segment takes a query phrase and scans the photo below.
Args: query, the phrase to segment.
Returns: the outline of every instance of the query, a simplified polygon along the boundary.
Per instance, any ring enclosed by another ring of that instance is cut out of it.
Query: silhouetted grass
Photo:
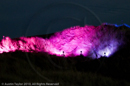
[[[35,82],[43,83],[50,82],[55,82],[53,83],[59,82],[60,86],[120,86],[130,86],[130,78],[129,80],[130,74],[130,69],[129,71],[130,65],[130,45],[129,47],[130,40],[128,39],[123,39],[127,42],[126,46],[123,46],[122,48],[109,58],[103,57],[102,58],[93,60],[89,58],[85,57],[78,56],[73,58],[73,57],[66,58],[64,57],[58,57],[54,55],[49,55],[46,53],[25,53],[20,51],[5,53],[0,54],[0,83],[5,82],[19,82],[23,83],[26,82],[30,83]],[[126,33],[126,37],[130,37],[129,33]],[[42,37],[46,38],[47,35],[43,35],[45,36],[40,36],[38,37]],[[51,34],[47,36],[49,37],[53,34]],[[15,40],[20,40],[16,38],[15,38]]]
[[[109,58],[103,58],[94,60],[78,56],[74,58],[70,57],[71,58],[58,57],[54,55],[47,55],[46,53],[26,53],[20,51],[15,51],[17,52],[13,52],[0,54],[0,82],[30,82],[37,82],[42,83],[51,82],[45,79],[46,78],[50,80],[55,83],[58,82],[59,82],[60,86],[68,86],[66,85],[73,86],[77,86],[82,85],[82,86],[86,85],[91,86],[116,86],[120,85],[125,86],[129,86],[130,84],[128,79],[130,75],[129,74],[130,71],[128,70],[130,66],[130,59],[127,57],[121,57],[121,55],[116,54]],[[29,64],[28,59],[29,57],[29,60],[31,63],[32,64],[33,68],[30,66],[30,62]],[[36,71],[40,73],[42,76],[39,75],[35,72]],[[36,70],[35,71],[32,69],[34,68]],[[26,54],[27,54],[28,57],[26,57]]]

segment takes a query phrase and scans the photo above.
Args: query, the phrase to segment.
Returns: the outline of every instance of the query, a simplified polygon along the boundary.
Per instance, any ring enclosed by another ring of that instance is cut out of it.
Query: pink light
[[[84,56],[88,56],[91,52],[92,54],[92,58],[101,58],[99,57],[104,56],[104,52],[107,57],[108,57],[113,54],[113,53],[117,51],[118,47],[122,44],[122,37],[121,39],[117,39],[116,36],[120,34],[117,34],[121,32],[122,31],[118,30],[115,32],[113,32],[113,29],[117,27],[111,28],[113,27],[109,28],[105,27],[106,28],[101,27],[105,24],[98,26],[87,26],[87,25],[83,27],[77,26],[71,27],[59,32],[57,32],[52,36],[48,39],[44,39],[39,37],[20,37],[20,40],[15,40],[8,37],[3,37],[2,41],[0,43],[0,53],[7,52],[11,52],[9,51],[15,52],[16,50],[20,50],[24,52],[48,52],[48,53],[53,55],[54,54],[58,56],[62,56],[64,54],[65,56],[66,57],[71,56],[75,56],[80,55],[81,50]],[[95,51],[97,53],[97,57],[94,55],[93,51]],[[63,52],[64,50],[64,53]]]

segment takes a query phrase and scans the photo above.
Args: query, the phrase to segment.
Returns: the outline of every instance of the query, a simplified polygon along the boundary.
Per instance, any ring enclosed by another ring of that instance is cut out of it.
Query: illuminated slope
[[[61,55],[63,52],[64,51],[65,56],[73,56],[80,55],[81,50],[84,56],[92,55],[90,56],[94,58],[99,58],[104,55],[108,57],[114,53],[123,42],[123,36],[119,37],[117,36],[125,34],[119,29],[118,29],[114,26],[108,26],[104,24],[100,25],[102,26],[87,26],[87,25],[83,27],[77,26],[66,29],[60,32],[55,33],[49,40],[49,42],[52,44],[48,44],[47,48],[46,46],[46,51],[50,53],[51,54]],[[50,45],[52,46],[49,46]]]
[[[14,40],[8,37],[6,37],[2,39],[0,46],[0,53],[7,52],[11,52],[9,51],[15,52],[13,51],[20,50],[26,52],[30,52],[35,51],[42,52],[43,51],[42,48],[44,47],[40,46],[43,42],[41,41],[44,40],[44,39],[36,37],[29,37],[31,38],[24,37],[20,37],[20,40]]]
[[[11,39],[8,37],[3,38],[1,42],[0,43],[0,53],[7,52],[13,52],[17,50],[20,50],[26,52],[47,52],[50,54],[55,54],[58,56],[65,55],[65,57],[72,56],[76,56],[81,54],[81,53],[85,56],[89,56],[93,58],[101,58],[99,57],[106,55],[104,56],[108,57],[118,50],[121,45],[124,45],[125,42],[124,39],[125,32],[129,29],[128,25],[122,26],[115,25],[103,23],[102,25],[98,26],[89,26],[87,25],[83,27],[77,26],[71,27],[59,32],[57,32],[49,38],[33,37],[20,37],[20,39],[18,40]],[[123,28],[124,26],[125,28],[125,29]]]

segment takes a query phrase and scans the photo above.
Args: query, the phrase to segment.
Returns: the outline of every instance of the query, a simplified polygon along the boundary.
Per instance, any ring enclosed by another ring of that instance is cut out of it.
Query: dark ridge
[[[46,53],[33,53],[25,53],[21,51],[12,52],[0,54],[0,65],[2,65],[6,58],[6,64],[10,64],[7,66],[9,67],[14,64],[14,63],[18,61],[22,62],[26,61],[28,64],[28,59],[29,57],[30,62],[34,65],[33,66],[40,68],[41,71],[60,71],[75,70],[81,72],[90,72],[95,74],[99,74],[103,76],[110,77],[116,80],[125,80],[129,82],[130,82],[129,78],[130,76],[130,69],[129,71],[130,65],[130,50],[126,52],[126,48],[123,48],[123,49],[117,52],[110,57],[109,58],[103,57],[102,57],[98,59],[93,59],[95,60],[85,57],[81,57],[81,56],[65,58],[66,57],[59,57],[55,55],[50,55]],[[4,67],[0,66],[1,69]],[[28,57],[28,58],[26,56],[26,54],[27,54]],[[11,71],[13,70],[9,70],[7,71]]]
[[[62,57],[59,57],[55,55],[49,55],[49,54],[44,52],[44,53],[35,52],[33,53],[26,53],[21,51],[17,51],[13,52],[5,53],[0,54],[0,70],[1,68],[0,75],[0,81],[7,82],[14,82],[18,80],[20,82],[24,80],[31,79],[33,83],[34,82],[37,82],[32,80],[33,79],[34,79],[38,76],[31,67],[29,61],[30,61],[34,68],[38,71],[44,75],[50,71],[52,73],[54,72],[52,71],[61,72],[58,74],[62,74],[62,72],[65,72],[69,70],[73,72],[71,72],[71,75],[75,74],[74,73],[73,71],[77,71],[82,73],[82,74],[90,72],[90,73],[95,74],[102,75],[100,76],[110,77],[112,82],[112,79],[122,81],[130,82],[130,78],[129,80],[130,74],[130,69],[129,71],[130,65],[130,41],[129,39],[125,39],[126,43],[126,45],[125,46],[121,46],[120,49],[111,56],[109,58],[103,57],[102,57],[98,59],[94,59],[94,60],[88,57],[85,57],[81,55],[76,57],[70,57],[66,58],[61,56]],[[130,37],[130,33],[129,28],[125,26],[120,26],[122,27],[116,27],[115,31],[119,29],[123,31],[126,30],[123,28],[127,28],[128,30],[125,34],[125,38],[128,38]],[[36,37],[49,38],[56,33],[52,33],[50,34],[43,35],[27,36],[30,37]],[[106,25],[104,25],[104,27],[109,28],[114,28],[114,26]],[[63,75],[53,75],[57,77],[55,79],[59,78]],[[12,38],[15,40],[20,40],[20,38]],[[104,82],[107,83],[107,80],[104,79]],[[39,79],[38,77],[37,81],[41,80],[41,78]],[[100,83],[100,78],[101,77],[98,77],[99,79],[98,79]],[[74,79],[76,77],[72,76],[72,78]],[[71,76],[68,75],[69,78],[71,78]],[[42,79],[42,81],[40,82],[46,81]],[[75,81],[75,83],[78,83],[78,81]],[[64,81],[64,78],[60,79],[62,80],[63,79]],[[92,74],[91,77],[93,77]],[[82,77],[79,78],[82,79]],[[92,80],[90,79],[89,79],[90,81]],[[96,78],[95,81],[97,81]],[[94,80],[91,81],[94,82]],[[115,83],[114,80],[113,83]],[[76,75],[79,76],[81,75]],[[32,72],[33,70],[33,74]],[[13,78],[12,76],[13,74]],[[17,79],[16,77],[17,75]]]

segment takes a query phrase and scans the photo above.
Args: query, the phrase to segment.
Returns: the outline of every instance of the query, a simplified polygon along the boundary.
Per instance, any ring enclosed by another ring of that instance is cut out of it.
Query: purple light
[[[122,45],[122,39],[123,38],[119,39],[116,38],[118,34],[119,33],[122,31],[118,30],[115,32],[113,32],[113,29],[115,28],[107,28],[100,26],[87,26],[87,25],[84,27],[77,26],[66,29],[60,32],[58,32],[48,40],[51,42],[49,42],[51,46],[47,46],[47,48],[45,50],[51,54],[57,54],[59,57],[63,50],[65,52],[65,56],[75,56],[80,55],[80,51],[82,51],[82,53],[84,56],[88,56],[94,49],[95,51],[98,57],[95,57],[96,55],[91,55],[93,59],[94,58],[101,58],[99,57],[104,56],[108,57],[113,54],[113,53],[117,51],[117,50],[121,43]]]
[[[29,37],[31,38],[24,37],[20,37],[20,40],[16,40],[18,41],[8,38],[10,37],[4,37],[4,35],[0,45],[0,53],[13,51],[20,50],[26,52],[33,52],[33,51],[37,52],[47,52],[50,54],[54,54],[58,56],[62,56],[64,55],[66,57],[71,56],[71,57],[80,55],[82,50],[82,55],[85,56],[90,56],[93,58],[99,58],[102,56],[110,57],[113,53],[117,51],[119,46],[122,45],[123,41],[123,35],[121,38],[117,38],[117,37],[121,32],[122,34],[121,30],[117,30],[118,27],[112,26],[105,26],[105,24],[103,24],[99,26],[87,26],[87,25],[83,27],[77,26],[65,29],[65,30],[58,32],[57,32],[52,36],[48,39],[44,39],[39,37]],[[30,50],[34,50],[32,51]],[[25,41],[22,41],[23,40]],[[95,55],[96,54],[98,55]]]

